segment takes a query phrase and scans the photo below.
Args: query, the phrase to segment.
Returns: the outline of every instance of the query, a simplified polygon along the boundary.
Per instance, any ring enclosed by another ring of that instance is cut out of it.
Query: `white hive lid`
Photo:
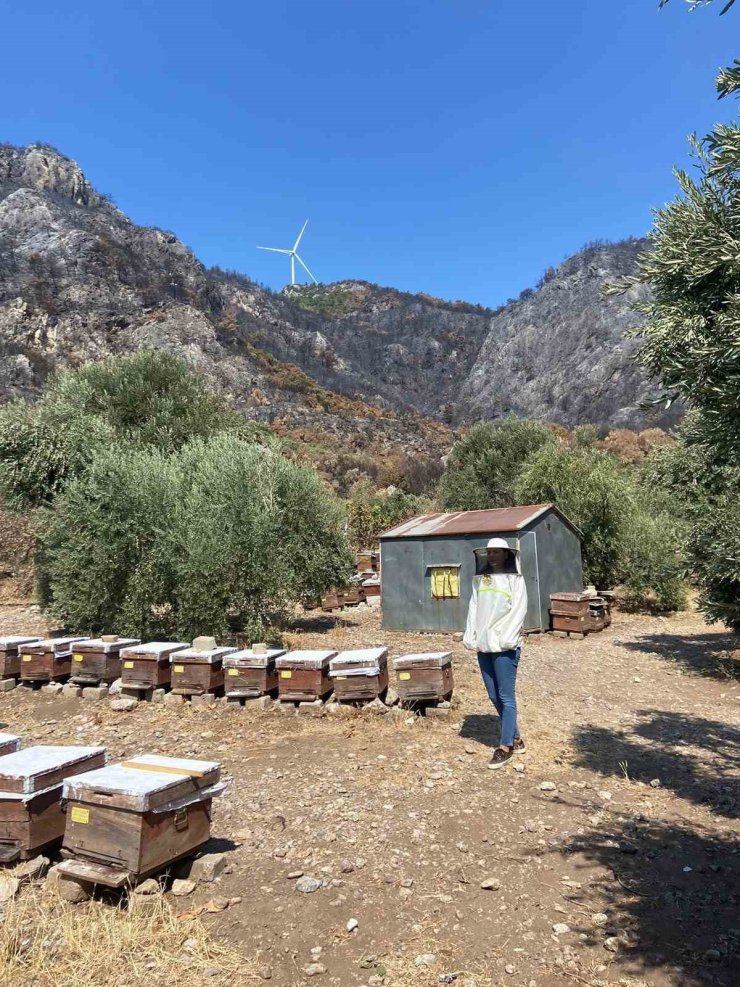
[[[396,669],[416,666],[429,667],[442,667],[450,662],[451,658],[451,652],[434,652],[430,653],[419,653],[407,654],[394,659],[394,666]]]
[[[280,657],[276,660],[276,667],[281,668],[288,668],[299,666],[309,669],[318,669],[326,667],[337,652],[332,650],[297,650],[284,655]]]

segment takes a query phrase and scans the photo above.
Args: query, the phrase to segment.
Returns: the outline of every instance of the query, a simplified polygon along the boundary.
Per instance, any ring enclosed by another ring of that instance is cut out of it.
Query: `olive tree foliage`
[[[314,597],[351,574],[352,558],[344,533],[344,515],[337,500],[328,493],[312,470],[296,465],[272,450],[223,433],[204,439],[193,439],[174,452],[123,445],[99,452],[82,475],[70,481],[44,519],[39,566],[43,600],[48,612],[81,632],[115,631],[140,637],[188,639],[201,633],[219,636],[236,627],[257,638],[295,602]]]
[[[195,436],[205,436],[224,429],[247,431],[238,418],[203,382],[202,377],[176,356],[165,352],[144,351],[131,355],[119,356],[53,375],[36,404],[18,402],[0,409],[0,493],[9,507],[20,511],[50,503],[72,478],[80,474],[98,451],[119,442],[171,451]]]
[[[656,214],[650,235],[651,249],[642,256],[637,275],[613,290],[639,281],[651,288],[650,300],[639,307],[646,321],[635,333],[643,340],[639,360],[663,387],[666,402],[680,397],[693,412],[683,443],[695,449],[691,455],[705,466],[690,478],[684,492],[689,502],[685,505],[690,523],[689,562],[700,589],[699,603],[709,621],[720,620],[740,631],[740,528],[735,522],[734,505],[740,501],[740,121],[736,118],[729,123],[716,125],[705,139],[690,138],[698,172],[697,179],[677,169],[680,194]],[[717,85],[720,96],[740,95],[740,61],[721,73]]]
[[[534,454],[521,472],[516,491],[517,503],[552,502],[578,527],[582,535],[584,578],[603,589],[622,584],[627,604],[666,610],[681,608],[685,600],[684,579],[685,566],[683,553],[686,534],[683,525],[672,510],[669,496],[638,486],[630,470],[607,453],[585,446],[570,448],[549,444]]]
[[[542,447],[555,447],[554,435],[546,426],[538,422],[509,417],[496,422],[476,424],[454,445],[448,457],[440,484],[438,498],[443,510],[474,510],[507,507],[515,503],[516,483],[522,468],[532,454]]]

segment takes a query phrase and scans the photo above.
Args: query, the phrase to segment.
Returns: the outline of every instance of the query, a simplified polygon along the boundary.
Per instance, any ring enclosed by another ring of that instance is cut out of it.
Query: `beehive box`
[[[593,597],[585,593],[552,593],[550,596],[550,607],[551,613],[558,613],[564,615],[571,615],[578,616],[588,614],[589,609],[589,605]]]
[[[332,683],[329,673],[329,664],[337,652],[330,650],[298,650],[275,659],[278,672],[279,696],[280,701],[312,701],[326,697],[332,690]]]
[[[121,676],[121,650],[139,644],[139,639],[117,638],[109,637],[79,641],[73,647],[71,671],[71,681],[81,684],[111,683]]]
[[[169,687],[171,679],[171,671],[170,656],[189,647],[188,642],[149,642],[125,648],[120,652],[122,688],[131,689],[146,690]]]
[[[42,640],[20,646],[20,681],[52,681],[69,677],[71,670],[73,645],[89,639],[81,637],[62,637]]]
[[[438,653],[428,653],[408,654],[393,660],[397,678],[397,691],[402,702],[432,702],[446,700],[451,697],[454,686],[450,651]]]
[[[21,741],[19,737],[15,735],[0,733],[0,756],[4,756],[8,754],[13,753],[19,750],[21,746]]]
[[[173,693],[183,695],[201,695],[205,693],[216,693],[224,687],[223,659],[237,650],[233,647],[217,647],[209,650],[200,651],[193,648],[187,648],[170,656],[171,670],[171,688]]]
[[[20,672],[20,658],[19,649],[22,644],[33,644],[41,640],[39,637],[10,636],[0,637],[0,679],[4,679],[19,676]]]
[[[67,859],[60,869],[71,876],[112,886],[133,883],[192,853],[210,838],[212,798],[224,791],[225,785],[219,783],[220,765],[215,762],[147,755],[140,755],[123,762],[65,780],[64,797],[67,803],[67,819],[62,853]]]
[[[369,701],[385,694],[388,684],[387,648],[379,647],[339,652],[330,662],[330,674],[336,698],[341,701]]]
[[[225,696],[235,698],[252,698],[270,694],[278,689],[278,673],[276,667],[276,659],[286,654],[284,649],[267,649],[263,651],[255,651],[251,648],[233,652],[223,659]]]
[[[61,840],[64,832],[65,820],[62,804],[63,779],[105,765],[105,750],[101,747],[59,746],[35,746],[9,754],[0,760],[0,861],[7,862],[17,859],[27,859]]]

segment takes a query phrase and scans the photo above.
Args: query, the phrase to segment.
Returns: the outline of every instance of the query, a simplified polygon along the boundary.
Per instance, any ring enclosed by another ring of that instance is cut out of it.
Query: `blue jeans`
[[[501,719],[501,745],[511,747],[515,739],[520,736],[517,723],[517,708],[515,691],[516,677],[520,654],[520,648],[497,653],[478,652],[478,661],[486,690]]]

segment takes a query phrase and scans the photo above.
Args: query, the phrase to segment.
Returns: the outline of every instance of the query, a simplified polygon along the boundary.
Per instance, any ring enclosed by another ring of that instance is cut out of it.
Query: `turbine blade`
[[[289,254],[292,252],[288,249],[278,248],[273,248],[262,246],[258,246],[255,248],[267,251],[276,252],[287,254]]]
[[[308,220],[306,220],[297,238],[293,247],[293,251],[297,250],[297,248],[308,224]]]
[[[317,280],[297,253],[294,254],[296,258],[302,266],[312,279],[315,284],[319,284]]]

